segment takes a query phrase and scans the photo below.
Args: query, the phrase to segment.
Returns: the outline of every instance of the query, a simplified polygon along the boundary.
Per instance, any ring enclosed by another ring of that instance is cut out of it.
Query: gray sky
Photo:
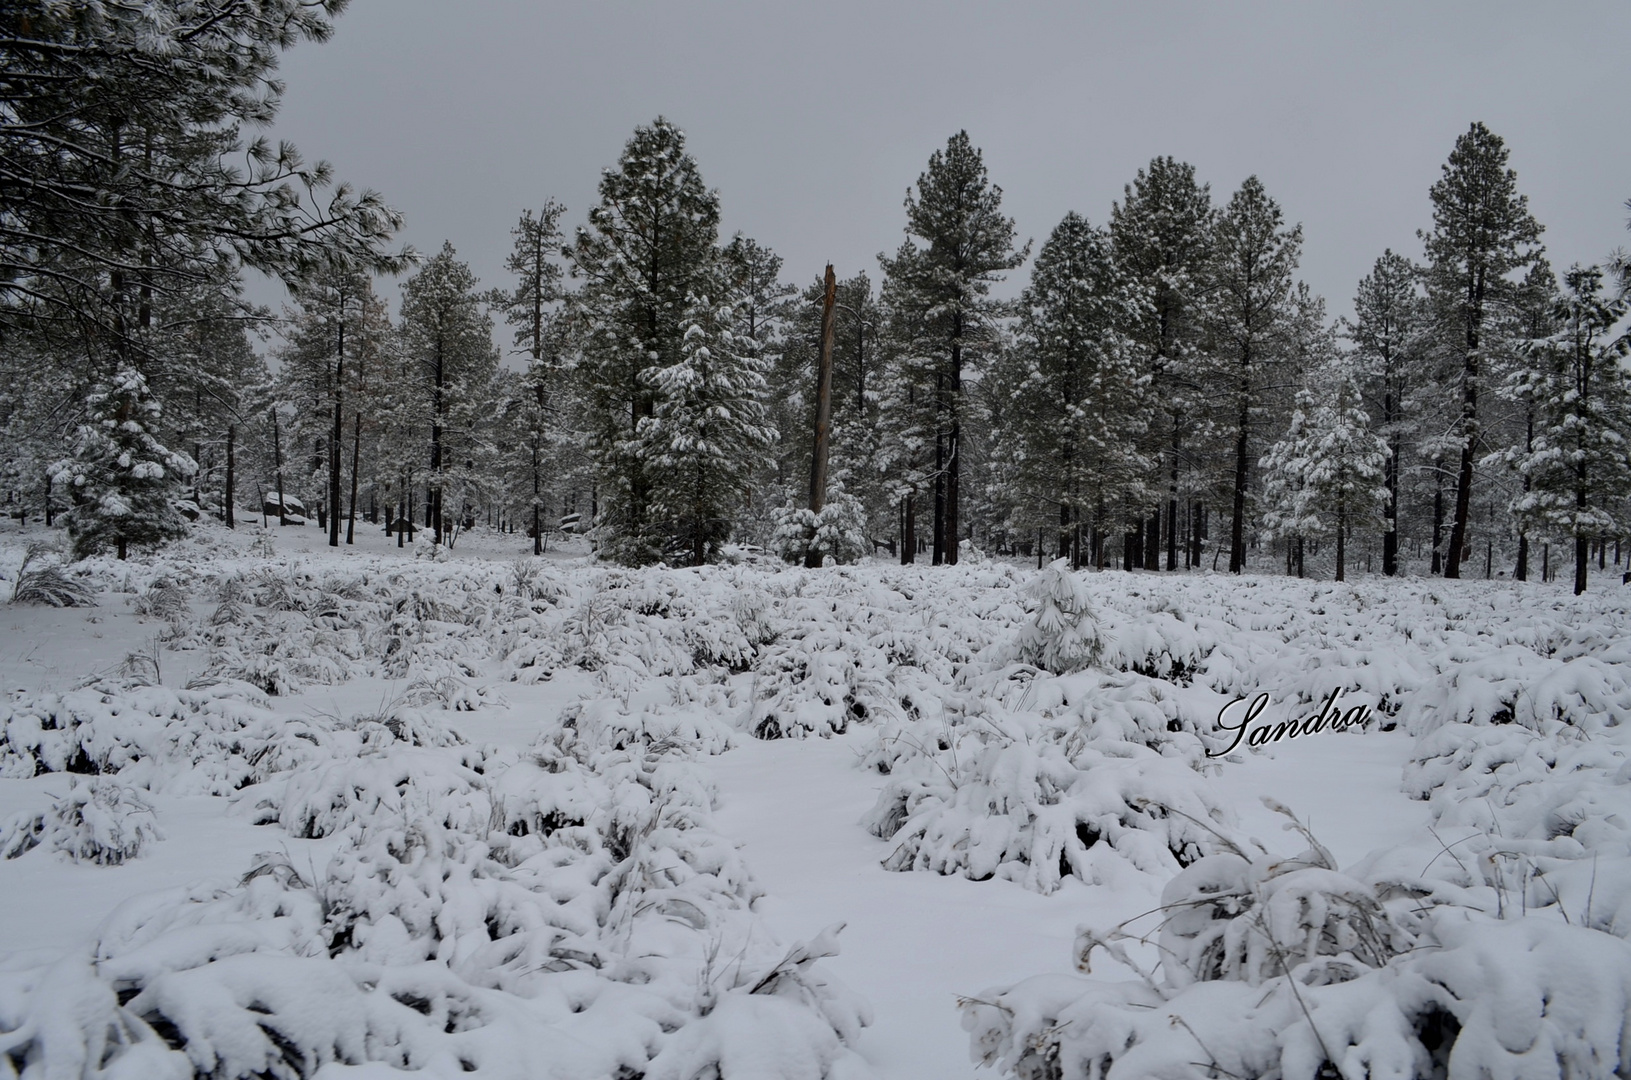
[[[1219,204],[1254,171],[1305,233],[1303,276],[1338,315],[1349,310],[1354,285],[1385,247],[1419,256],[1415,230],[1431,224],[1427,192],[1456,137],[1478,118],[1505,139],[1554,264],[1596,260],[1631,240],[1625,226],[1631,187],[1631,101],[1625,92],[1631,4],[1614,2],[1333,4],[884,2],[537,3],[518,0],[353,0],[331,43],[297,48],[285,58],[286,103],[274,133],[335,164],[339,176],[379,190],[408,216],[407,241],[430,253],[449,238],[487,285],[510,285],[501,267],[519,211],[553,197],[567,205],[568,226],[583,222],[601,169],[614,163],[633,127],[662,113],[682,126],[706,182],[721,192],[724,236],[739,229],[782,254],[788,279],[805,284],[831,259],[841,275],[877,271],[876,254],[901,242],[904,192],[951,133],[968,129],[1022,234],[1040,241],[1068,209],[1102,224],[1125,183],[1156,154],[1191,161]]]

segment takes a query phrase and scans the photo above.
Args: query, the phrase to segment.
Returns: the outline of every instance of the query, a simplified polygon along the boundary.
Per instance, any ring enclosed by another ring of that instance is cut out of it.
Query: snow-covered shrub
[[[1085,1080],[1201,1075],[1298,1080],[1322,1078],[1603,1077],[1622,1075],[1631,1063],[1631,946],[1601,933],[1542,918],[1499,919],[1453,902],[1457,890],[1419,881],[1410,884],[1337,871],[1328,854],[1304,832],[1312,848],[1294,860],[1218,852],[1174,877],[1163,893],[1157,937],[1162,975],[1144,972],[1122,943],[1151,935],[1084,930],[1078,937],[1077,966],[1086,973],[1098,948],[1142,976],[1136,982],[1046,975],[962,999],[963,1021],[975,1059],[1017,1077]]]
[[[86,582],[69,574],[61,564],[55,548],[48,545],[30,544],[18,570],[11,597],[13,603],[39,604],[56,607],[74,607],[93,606],[95,602],[93,591]]]
[[[236,889],[181,889],[132,901],[104,922],[92,958],[71,957],[55,967],[0,969],[0,1048],[29,1067],[70,1072],[93,1059],[110,1075],[308,1077],[320,1069],[367,1065],[439,1075],[535,1077],[540,1060],[556,1075],[617,1080],[637,1075],[858,1079],[867,1069],[850,1045],[869,1018],[865,1006],[818,970],[817,960],[836,951],[832,935],[782,951],[751,910],[758,891],[734,845],[711,826],[712,789],[681,738],[628,741],[617,711],[600,701],[553,726],[528,759],[453,746],[436,751],[377,741],[377,721],[316,729],[324,753],[244,795],[273,795],[291,830],[344,837],[332,862],[310,883],[281,856],[264,857]]]
[[[865,823],[871,832],[897,845],[884,866],[895,870],[924,869],[982,879],[998,875],[1044,892],[1055,891],[1064,877],[1074,875],[1089,883],[1114,885],[1166,876],[1230,841],[1228,817],[1195,770],[1203,754],[1195,735],[1171,729],[1167,707],[1140,677],[1081,674],[1064,679],[985,679],[986,692],[969,694],[939,716],[885,727],[870,762],[889,777]],[[1025,705],[1003,704],[1003,694]],[[1009,684],[998,693],[993,681]]]
[[[162,838],[151,807],[138,791],[109,777],[95,777],[82,782],[72,779],[68,792],[45,810],[18,814],[0,827],[0,857],[15,858],[38,846],[66,854],[74,861],[113,867],[138,856],[149,843]]]

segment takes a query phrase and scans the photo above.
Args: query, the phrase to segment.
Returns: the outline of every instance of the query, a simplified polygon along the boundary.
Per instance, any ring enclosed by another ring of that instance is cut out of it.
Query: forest
[[[6,500],[13,516],[66,527],[76,554],[162,545],[200,516],[315,521],[333,544],[352,543],[359,520],[409,542],[449,544],[476,526],[531,535],[536,553],[563,530],[588,532],[601,558],[630,565],[716,562],[729,545],[802,562],[879,555],[955,565],[969,551],[1128,569],[1256,569],[1343,579],[1354,571],[1549,580],[1572,570],[1576,590],[1625,558],[1631,415],[1625,373],[1628,265],[1607,236],[1602,264],[1553,268],[1501,137],[1476,121],[1454,143],[1438,177],[1424,177],[1419,253],[1380,252],[1339,320],[1297,276],[1302,236],[1258,177],[1216,194],[1191,164],[1158,156],[1098,216],[1069,213],[1038,246],[1019,239],[979,148],[961,131],[932,156],[905,198],[902,239],[872,267],[824,280],[745,235],[720,236],[720,202],[675,124],[661,117],[635,131],[579,223],[546,193],[518,215],[506,282],[483,286],[448,241],[434,254],[391,246],[404,220],[377,192],[356,190],[290,145],[241,135],[275,116],[279,50],[332,31],[323,9],[290,4],[285,20],[171,24],[162,73],[116,7],[75,21],[47,7],[5,45],[0,313]],[[280,278],[289,298],[277,312],[245,299],[246,274]]]

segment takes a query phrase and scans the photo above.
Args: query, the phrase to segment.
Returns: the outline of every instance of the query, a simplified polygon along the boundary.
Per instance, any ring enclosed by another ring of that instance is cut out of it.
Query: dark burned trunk
[[[961,311],[954,316],[951,350],[950,393],[949,409],[951,421],[947,465],[944,552],[945,562],[949,565],[957,565],[959,552],[960,505],[960,435],[963,316]]]

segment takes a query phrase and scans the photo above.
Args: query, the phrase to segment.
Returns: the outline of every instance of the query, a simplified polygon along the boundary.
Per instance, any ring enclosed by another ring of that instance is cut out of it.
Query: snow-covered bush
[[[162,838],[151,807],[138,791],[110,777],[95,777],[82,782],[72,779],[68,792],[45,810],[18,814],[0,826],[0,857],[15,858],[38,846],[65,854],[74,861],[113,867],[138,856],[150,842]]]
[[[1204,1075],[1301,1080],[1321,1078],[1612,1077],[1631,1067],[1631,946],[1602,933],[1543,918],[1501,919],[1458,902],[1471,896],[1452,882],[1388,879],[1374,863],[1343,874],[1307,832],[1311,849],[1292,859],[1219,852],[1194,864],[1167,884],[1155,933],[1161,975],[1143,971],[1124,942],[1150,940],[1148,933],[1081,931],[1077,947],[1078,968],[1086,973],[1097,950],[1141,975],[1135,982],[1045,975],[962,999],[963,1020],[975,1059],[1017,1077],[1085,1080]]]
[[[93,606],[95,602],[94,593],[86,582],[69,574],[61,564],[54,547],[40,544],[30,544],[19,567],[12,591],[11,602],[63,607]]]

